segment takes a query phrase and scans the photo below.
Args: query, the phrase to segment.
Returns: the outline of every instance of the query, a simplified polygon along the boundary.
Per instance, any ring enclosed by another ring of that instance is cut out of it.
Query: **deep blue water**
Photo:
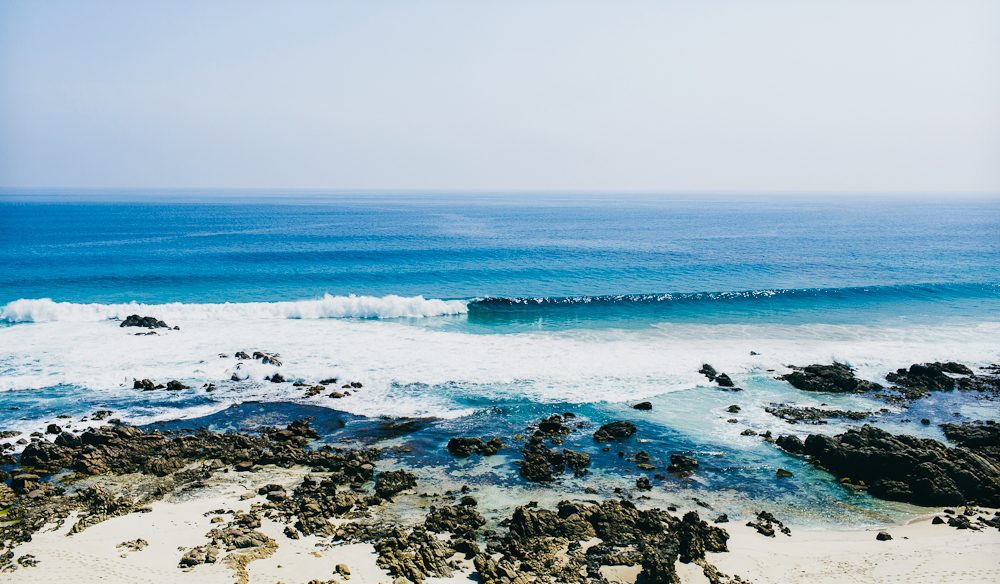
[[[112,303],[132,301],[193,303],[298,300],[329,294],[420,295],[430,298],[562,298],[539,303],[486,302],[473,305],[468,324],[489,326],[527,321],[627,321],[632,318],[703,322],[776,321],[855,322],[881,318],[977,317],[1000,309],[1000,208],[997,199],[916,200],[847,198],[670,199],[653,197],[376,195],[300,196],[284,200],[257,194],[216,197],[140,198],[118,193],[125,201],[90,195],[81,203],[65,197],[0,196],[0,305],[21,298],[52,298],[58,301]],[[618,295],[654,295],[638,298],[587,298]]]

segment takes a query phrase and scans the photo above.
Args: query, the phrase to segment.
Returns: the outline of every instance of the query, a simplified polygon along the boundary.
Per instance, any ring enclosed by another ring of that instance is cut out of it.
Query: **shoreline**
[[[31,556],[38,565],[21,567],[5,575],[6,582],[87,584],[100,581],[129,582],[281,582],[285,583],[328,582],[360,584],[391,584],[411,581],[395,577],[378,564],[378,553],[372,543],[331,544],[314,535],[291,539],[282,532],[286,525],[265,517],[258,531],[276,542],[276,546],[240,567],[224,560],[183,569],[177,563],[187,551],[210,541],[206,534],[219,525],[213,518],[227,517],[231,511],[247,512],[267,499],[256,490],[270,483],[290,487],[310,473],[304,468],[262,467],[253,473],[226,473],[195,492],[172,493],[148,506],[148,511],[109,518],[78,533],[67,535],[79,515],[71,514],[59,529],[49,525],[15,550],[18,557]],[[792,536],[767,537],[740,523],[722,524],[729,536],[727,552],[706,554],[706,561],[720,572],[743,580],[724,579],[720,582],[842,583],[847,573],[853,581],[874,582],[913,581],[996,582],[995,558],[1000,549],[1000,530],[969,531],[931,524],[932,517],[944,515],[941,509],[906,522],[877,528],[810,528],[790,524]],[[426,584],[455,584],[478,581],[473,564],[456,553],[451,559],[462,568],[449,577],[426,577]],[[675,568],[682,584],[699,584],[710,581],[699,564],[676,561]],[[610,583],[634,583],[642,567],[606,566],[601,572]],[[876,541],[879,531],[891,532],[892,541]],[[120,545],[142,540],[139,550]],[[347,566],[347,578],[336,571],[339,565]]]

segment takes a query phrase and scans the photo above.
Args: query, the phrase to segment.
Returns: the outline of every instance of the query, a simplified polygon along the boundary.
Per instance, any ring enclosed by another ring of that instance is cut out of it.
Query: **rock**
[[[376,479],[375,488],[376,493],[381,499],[390,500],[403,491],[415,488],[417,483],[415,475],[405,470],[400,469],[395,471],[386,471],[379,473]]]
[[[652,490],[652,485],[648,477],[643,476],[636,479],[636,487],[640,490]]]
[[[374,546],[378,554],[377,564],[392,575],[419,584],[429,577],[449,577],[454,573],[447,560],[455,551],[421,527],[416,527],[408,532],[400,528],[393,529],[387,537],[375,542]]]
[[[944,524],[946,522],[939,516],[934,516],[932,520],[932,524],[936,525],[940,524]]]
[[[714,381],[718,374],[716,370],[709,364],[703,364],[699,372],[707,377],[709,381]]]
[[[156,385],[151,380],[147,379],[143,379],[141,380],[135,380],[133,386],[134,389],[140,389],[144,391],[151,391],[156,389]]]
[[[197,565],[207,563],[215,563],[217,559],[219,550],[213,545],[202,545],[191,549],[183,555],[179,562],[179,568],[191,568]]]
[[[335,566],[335,570],[340,576],[346,580],[350,578],[351,574],[349,567],[345,564],[342,563]]]
[[[265,378],[266,379],[273,383],[283,383],[287,380],[279,373],[275,373],[270,376]]]
[[[793,372],[785,375],[779,376],[778,379],[785,380],[798,389],[805,391],[836,393],[862,393],[883,388],[879,384],[856,378],[853,371],[849,366],[836,362],[830,365],[815,364],[803,367],[792,366]]]
[[[468,437],[456,437],[450,439],[447,445],[448,452],[457,457],[467,457],[473,454],[478,454],[488,456],[497,454],[504,446],[503,442],[498,438],[494,437],[488,441],[484,441],[480,438]]]
[[[787,435],[785,436],[780,436],[775,440],[775,444],[784,450],[791,453],[796,454],[802,453],[804,450],[804,445],[802,441],[798,436],[792,435]]]
[[[741,407],[738,405],[733,404],[735,405],[731,405],[727,408],[727,412],[732,413],[738,413],[741,411]]]
[[[247,353],[244,351],[237,351],[234,356],[238,359],[241,360],[250,360],[251,356]]]
[[[888,541],[893,539],[891,535],[887,532],[883,531],[879,531],[876,537],[877,542],[878,541]]]
[[[46,429],[46,434],[58,434],[62,432],[62,428],[56,424],[53,423],[48,425]]]
[[[632,437],[636,432],[636,426],[630,422],[624,421],[616,421],[611,423],[603,425],[594,433],[593,437],[595,441],[604,442],[618,440],[622,440]]]
[[[590,463],[590,457],[585,453],[565,449],[561,452],[547,447],[540,437],[532,436],[521,450],[523,458],[520,464],[519,473],[526,480],[533,482],[550,482],[554,480],[556,475],[568,470],[574,470],[576,474],[583,474]]]
[[[952,391],[960,386],[960,381],[952,375],[957,375],[969,377],[974,375],[972,370],[961,364],[953,362],[935,362],[933,363],[913,364],[907,369],[900,369],[886,375],[886,379],[896,385],[907,388],[928,391]]]
[[[279,355],[275,353],[273,354],[260,351],[255,351],[253,354],[253,359],[260,360],[262,364],[268,365],[281,366],[282,364],[279,358]]]
[[[156,328],[169,328],[169,326],[164,322],[148,316],[143,317],[135,314],[129,316],[123,321],[121,322],[120,327],[139,327],[151,329]]]
[[[792,477],[793,473],[792,472],[782,468],[778,468],[776,472],[776,476],[779,478],[785,478]]]
[[[473,506],[463,505],[455,505],[431,509],[425,519],[424,525],[427,530],[433,532],[447,532],[465,537],[474,537],[473,533],[487,522]]]
[[[850,430],[837,436],[809,435],[799,450],[839,478],[849,478],[854,483],[867,485],[869,493],[879,498],[927,506],[957,505],[974,503],[992,507],[1000,506],[1000,462],[995,457],[998,451],[992,446],[965,446],[950,448],[938,441],[903,435],[894,435],[866,424],[859,430]],[[794,439],[778,438],[777,444],[789,452],[795,452],[800,446]]]
[[[538,432],[544,435],[552,436],[567,435],[571,432],[570,428],[565,425],[563,417],[558,414],[554,414],[538,422]]]
[[[724,373],[716,375],[715,382],[721,387],[734,387],[734,383],[728,375]]]
[[[180,382],[176,380],[170,380],[166,385],[166,390],[173,391],[177,391],[186,389],[190,389],[190,387],[185,385]]]
[[[645,401],[632,405],[633,409],[647,411],[652,409],[652,405],[650,401]]]
[[[721,514],[713,521],[716,523],[728,523],[729,519],[727,514]]]
[[[857,421],[862,420],[872,415],[871,412],[866,412],[821,408],[806,406],[798,406],[787,404],[772,404],[765,407],[765,411],[790,423],[826,424],[827,419],[833,418],[848,419]]]
[[[930,420],[927,418],[923,418],[919,421],[923,425],[930,425]]]
[[[670,457],[671,463],[667,468],[668,472],[679,473],[690,473],[697,469],[698,465],[698,461],[692,457],[687,456],[680,454],[671,454]]]
[[[742,436],[756,436],[757,432],[753,429],[747,428],[748,429],[744,429],[741,433]]]
[[[747,523],[747,527],[753,527],[759,533],[768,537],[775,537],[776,532],[780,532],[788,536],[792,535],[790,529],[769,512],[765,511],[760,511],[756,513],[756,519]]]
[[[38,475],[30,473],[21,473],[13,476],[11,483],[11,489],[18,494],[25,494],[37,488],[39,484],[40,478]]]

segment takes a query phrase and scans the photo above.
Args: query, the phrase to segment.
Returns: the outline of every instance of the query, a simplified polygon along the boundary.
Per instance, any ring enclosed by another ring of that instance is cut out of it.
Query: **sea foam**
[[[56,302],[51,299],[20,299],[9,303],[0,310],[0,318],[10,323],[45,322],[89,322],[124,318],[131,314],[149,315],[166,320],[322,319],[327,318],[359,318],[363,319],[416,318],[467,313],[467,302],[458,300],[427,299],[422,296],[407,297],[392,295],[378,297],[353,295],[337,296],[326,294],[322,298],[295,301],[199,304],[172,303],[164,304],[143,304],[137,303],[109,304]]]

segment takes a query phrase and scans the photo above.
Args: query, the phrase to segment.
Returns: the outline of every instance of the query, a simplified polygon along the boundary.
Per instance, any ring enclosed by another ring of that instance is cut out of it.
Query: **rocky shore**
[[[243,431],[175,430],[130,426],[103,410],[89,415],[91,427],[76,431],[55,423],[30,438],[4,431],[0,476],[0,571],[29,582],[78,540],[129,562],[153,549],[170,561],[159,579],[183,581],[187,577],[239,582],[268,581],[259,571],[326,558],[324,573],[296,571],[288,582],[394,582],[477,581],[489,584],[526,584],[530,582],[644,583],[741,582],[761,579],[760,566],[734,559],[733,541],[766,556],[762,541],[773,547],[798,538],[800,530],[784,523],[781,508],[759,508],[741,519],[712,511],[709,504],[695,499],[691,509],[660,504],[648,495],[667,480],[697,480],[704,467],[689,451],[652,451],[637,421],[622,419],[591,425],[571,411],[554,412],[498,436],[452,435],[434,446],[441,456],[505,468],[539,499],[501,509],[484,507],[478,485],[442,488],[422,469],[399,462],[397,455],[413,450],[404,436],[421,427],[421,420],[385,421],[385,443],[348,438],[328,444],[308,419]],[[1000,424],[993,420],[956,422],[935,420],[947,442],[895,433],[871,425],[879,413],[789,402],[762,408],[774,421],[774,430],[741,434],[829,474],[831,483],[881,499],[933,508],[924,523],[937,529],[926,541],[953,540],[959,532],[993,538],[976,542],[1000,550]],[[935,392],[974,391],[991,399],[1000,392],[996,369],[975,370],[957,363],[920,363],[886,375],[885,384],[857,378],[852,368],[835,363],[794,367],[780,378],[803,392],[869,395],[901,409]],[[324,394],[339,400],[364,389],[362,383],[330,379],[294,382],[307,400]],[[781,431],[789,424],[823,425],[831,419],[863,424],[840,433],[797,435]],[[608,490],[591,487],[590,476],[627,471],[631,485]],[[870,536],[861,556],[908,538],[891,528]],[[164,384],[135,379],[135,391],[198,391],[174,379]],[[741,391],[730,377],[707,364],[700,371],[721,391]],[[151,528],[186,508],[186,532],[175,525],[170,539]],[[234,359],[282,366],[279,354],[239,351]],[[130,529],[114,531],[116,541],[94,542],[84,534],[127,524]],[[167,328],[165,323],[130,317],[128,327]],[[635,417],[652,411],[652,402],[634,405]],[[794,473],[779,467],[773,481],[789,480]],[[621,461],[613,472],[602,457]],[[555,489],[571,479],[577,490]],[[726,413],[737,416],[743,409],[734,403]],[[274,372],[268,382],[290,383]],[[916,547],[913,554],[934,553]]]

